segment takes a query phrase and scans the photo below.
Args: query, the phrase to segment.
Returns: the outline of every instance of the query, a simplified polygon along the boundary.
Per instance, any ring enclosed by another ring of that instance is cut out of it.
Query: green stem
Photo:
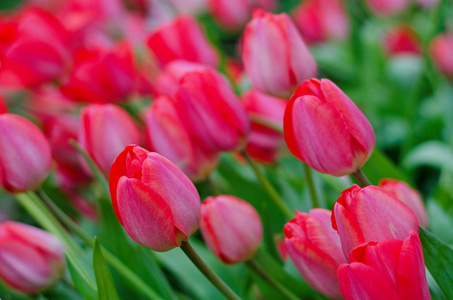
[[[205,276],[227,299],[240,300],[240,297],[236,295],[234,291],[227,285],[225,283],[209,266],[205,263],[188,241],[183,241],[180,247],[182,250],[194,264]]]
[[[314,183],[312,174],[311,169],[306,163],[302,163],[303,165],[304,172],[309,192],[312,202],[314,208],[318,208],[321,207]]]
[[[352,175],[353,175],[358,182],[359,184],[362,188],[368,186],[372,185],[371,183],[363,171],[359,168],[356,172],[351,174]]]
[[[295,217],[292,212],[285,205],[283,200],[275,189],[259,168],[258,164],[250,157],[246,151],[242,151],[241,153],[247,161],[255,173],[258,179],[271,198],[275,204],[287,218],[291,219]]]

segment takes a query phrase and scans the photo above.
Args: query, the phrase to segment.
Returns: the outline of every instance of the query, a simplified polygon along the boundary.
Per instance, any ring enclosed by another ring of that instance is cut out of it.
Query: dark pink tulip
[[[428,218],[425,206],[422,198],[419,192],[411,187],[405,182],[392,179],[384,179],[379,182],[379,186],[385,190],[391,193],[395,196],[400,200],[410,207],[416,216],[418,221],[421,226],[426,228],[428,224]]]
[[[51,286],[55,283],[63,276],[66,264],[64,255],[65,247],[63,243],[56,237],[45,231],[25,224],[10,221],[0,224],[0,266],[0,277],[6,284],[15,289],[25,293],[35,294]]]
[[[0,114],[7,113],[8,111],[8,107],[4,98],[2,94],[0,92]]]
[[[410,2],[409,0],[366,0],[366,2],[369,7],[375,14],[382,15],[391,15],[399,13],[405,10],[409,6]]]
[[[419,225],[415,215],[409,207],[392,194],[377,186],[368,186],[364,188],[355,185],[350,188],[343,191],[333,208],[332,215],[332,225],[334,229],[338,231],[341,241],[342,249],[347,258],[352,249],[361,244],[371,241],[379,241],[387,239],[396,239],[403,240],[407,237],[410,230],[419,231]]]
[[[184,173],[171,162],[159,154],[149,151],[137,146],[129,145],[118,156],[112,166],[109,178],[109,182],[113,208],[118,219],[133,240],[156,251],[167,251],[182,244],[180,243],[185,241],[198,229],[200,221],[200,198],[194,185]]]
[[[138,129],[132,118],[128,114],[128,113],[119,107],[112,104],[99,105],[93,104],[84,108],[81,113],[81,129],[79,135],[79,142],[84,150],[88,153],[105,175],[109,173],[110,167],[116,157],[128,144],[140,144],[140,134]]]
[[[393,28],[388,32],[385,35],[382,42],[384,50],[390,55],[421,55],[421,50],[420,39],[415,32],[410,26],[400,25]]]
[[[174,60],[180,59],[205,64],[214,67],[218,64],[218,56],[216,50],[211,46],[197,22],[192,17],[186,16],[180,16],[169,23],[163,24],[152,33],[148,39],[147,44],[151,51],[162,66]]]
[[[6,113],[0,115],[0,184],[3,188],[12,193],[24,192],[38,188],[47,176],[51,168],[51,150],[49,144],[44,135],[32,122],[18,115]]]
[[[295,89],[295,88],[305,80],[316,76],[317,72],[317,66],[310,52],[297,29],[289,17],[285,14],[275,15],[256,8],[253,13],[253,18],[247,25],[244,32],[242,47],[242,57],[244,64],[245,70],[252,83],[253,87],[264,93],[270,94],[279,97],[288,97]]]
[[[341,292],[346,300],[369,300],[389,299],[402,300],[406,299],[421,300],[427,300],[431,299],[425,273],[425,269],[422,249],[419,238],[416,232],[412,231],[405,240],[388,239],[377,242],[370,242],[356,248],[351,252],[350,259],[350,263],[341,265],[338,269],[338,277]]]
[[[337,269],[340,264],[347,262],[345,257],[341,249],[340,239],[337,233],[331,226],[331,211],[324,209],[311,209],[309,213],[297,212],[296,218],[290,221],[284,226],[285,240],[289,255],[304,278],[311,286],[328,297],[337,299],[341,298],[337,276]]]
[[[447,76],[451,80],[453,80],[453,33],[447,33],[436,36],[431,43],[430,48],[430,52],[433,60],[438,69]]]
[[[260,218],[257,212],[252,205],[239,198],[229,195],[221,195],[216,197],[209,197],[204,200],[201,206],[201,220],[200,229],[206,244],[213,253],[226,264],[236,264],[251,259],[256,252],[262,240],[263,230]]]
[[[304,82],[291,97],[286,107],[284,121],[284,136],[289,149],[297,157],[318,171],[335,176],[341,176],[355,172],[365,163],[373,151],[375,143],[375,137],[373,129],[367,119],[359,109],[349,98],[346,94],[331,81],[327,79],[312,79]]]

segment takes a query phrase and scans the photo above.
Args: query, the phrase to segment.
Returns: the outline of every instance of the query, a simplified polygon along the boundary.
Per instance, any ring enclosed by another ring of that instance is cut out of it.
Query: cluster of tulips
[[[232,156],[237,164],[248,163],[279,213],[286,222],[275,242],[282,262],[290,260],[313,290],[311,295],[336,299],[431,299],[419,233],[428,227],[427,212],[421,195],[404,181],[384,177],[377,185],[372,185],[362,169],[375,149],[375,133],[366,116],[336,83],[326,78],[318,79],[318,65],[310,50],[313,44],[347,39],[353,30],[347,5],[339,0],[304,0],[288,14],[274,12],[280,4],[273,0],[139,1],[29,0],[14,11],[0,15],[0,186],[13,196],[35,221],[27,221],[41,228],[14,221],[6,214],[0,217],[0,277],[6,290],[39,295],[63,279],[73,281],[81,296],[90,299],[74,269],[74,255],[79,247],[98,247],[83,231],[83,222],[101,223],[110,210],[122,226],[110,227],[112,236],[126,232],[134,242],[162,253],[178,246],[227,299],[240,298],[197,254],[188,241],[199,229],[206,246],[225,264],[246,264],[284,299],[299,299],[300,295],[257,263],[254,258],[263,243],[263,235],[269,225],[252,204],[217,186],[213,176],[224,156]],[[436,68],[449,80],[453,79],[453,33],[442,33],[433,38],[425,50],[414,29],[403,23],[392,28],[381,41],[387,55],[428,53]],[[263,166],[277,164],[280,158],[292,155],[302,162],[309,188],[311,210],[293,211],[263,170]],[[226,57],[211,44],[195,15],[205,9],[223,30],[242,33],[237,58]],[[317,198],[312,176],[316,172],[336,177],[352,176],[358,182],[339,194],[331,210]],[[403,13],[412,5],[418,9],[440,9],[445,1],[369,0],[364,4],[370,13],[385,19]],[[125,264],[116,270],[122,275],[127,271],[132,286],[140,287],[143,281]],[[114,299],[102,295],[106,288],[95,269],[98,293],[93,299]],[[55,187],[62,199],[50,199],[43,185]],[[71,217],[56,204],[62,201],[78,213]],[[104,248],[104,257],[116,267],[122,263]],[[106,207],[89,199],[106,197],[109,191],[111,202]],[[202,185],[210,190],[207,198],[201,200],[199,189]],[[167,298],[157,292],[143,293],[148,298]],[[70,276],[65,276],[67,264],[71,266]]]

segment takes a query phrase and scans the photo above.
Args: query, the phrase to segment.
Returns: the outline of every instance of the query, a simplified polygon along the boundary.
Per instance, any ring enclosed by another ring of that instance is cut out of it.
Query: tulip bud
[[[275,15],[256,8],[253,13],[253,17],[246,27],[244,33],[242,49],[242,57],[244,64],[245,70],[252,83],[253,87],[265,93],[285,98],[291,94],[297,86],[307,79],[316,76],[317,72],[317,66],[312,56],[295,26],[289,17],[285,14]]]
[[[435,64],[439,70],[443,73],[451,80],[453,80],[453,57],[452,53],[453,49],[453,33],[446,33],[436,36],[431,43],[430,50],[432,58]]]
[[[339,234],[343,251],[347,258],[352,249],[361,244],[371,241],[379,241],[387,239],[396,239],[403,240],[407,237],[410,230],[419,231],[419,225],[415,215],[409,207],[393,195],[381,188],[376,186],[368,186],[364,188],[355,185],[343,191],[333,208],[332,215],[332,226]]]
[[[174,60],[180,59],[205,64],[214,67],[218,65],[218,56],[216,51],[209,43],[196,20],[188,16],[179,16],[169,23],[164,24],[155,30],[148,39],[147,44],[150,49],[158,61],[162,66]]]
[[[42,132],[30,121],[20,116],[8,113],[0,114],[0,184],[3,188],[12,193],[24,192],[38,188],[47,176],[51,168],[51,150],[48,142]]]
[[[338,266],[346,261],[341,249],[340,238],[331,225],[331,211],[324,209],[311,209],[309,214],[307,213],[297,212],[296,218],[290,221],[284,226],[285,240],[289,255],[299,271],[307,282],[316,290],[331,298],[341,298],[337,277],[337,270]]]
[[[65,268],[64,245],[58,238],[43,230],[21,223],[10,221],[0,224],[0,277],[6,284],[15,289],[25,293],[37,293],[51,286],[55,283],[63,276]]]
[[[403,11],[409,6],[410,2],[409,0],[366,0],[367,5],[371,9],[373,13],[380,15],[392,15],[397,14]]]
[[[180,245],[185,241],[198,229],[200,221],[200,198],[194,185],[183,172],[167,159],[156,153],[148,151],[138,146],[129,145],[118,156],[112,166],[109,177],[109,184],[113,208],[118,219],[133,240],[156,251],[167,251]]]
[[[399,25],[391,30],[384,36],[383,43],[384,50],[390,55],[420,55],[421,51],[420,41],[419,38],[415,32],[411,27],[403,25]]]
[[[229,195],[221,195],[216,197],[209,197],[204,200],[201,206],[201,220],[200,229],[206,244],[213,253],[226,264],[236,264],[251,259],[256,252],[262,240],[263,234],[262,224],[259,215],[252,205],[236,197]]]
[[[99,105],[93,104],[84,108],[81,113],[81,117],[82,127],[79,134],[79,142],[82,147],[91,157],[103,173],[108,174],[112,163],[119,152],[123,150],[126,145],[133,144],[138,144],[140,141],[140,134],[138,129],[133,120],[126,111],[112,104]]]
[[[411,187],[405,182],[392,179],[384,179],[379,182],[379,186],[385,190],[391,193],[404,203],[410,207],[414,213],[420,225],[421,226],[426,228],[428,224],[428,218],[427,214],[426,209],[421,196],[419,192]]]
[[[338,269],[338,278],[341,292],[345,299],[350,300],[375,299],[431,299],[426,277],[424,262],[421,244],[417,232],[411,231],[408,237],[403,240],[388,239],[377,242],[370,242],[356,248],[351,252],[350,259],[350,263],[341,265]]]
[[[373,151],[375,143],[374,131],[367,119],[352,101],[334,83],[327,79],[312,79],[304,82],[291,97],[286,107],[284,119],[284,134],[286,142],[290,150],[295,156],[309,165],[317,171],[335,176],[343,176],[357,171],[367,160]]]

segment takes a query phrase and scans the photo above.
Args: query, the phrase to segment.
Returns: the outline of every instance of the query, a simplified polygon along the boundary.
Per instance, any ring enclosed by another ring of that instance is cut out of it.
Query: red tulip
[[[200,218],[200,198],[194,185],[184,173],[168,160],[159,154],[151,152],[137,146],[129,145],[118,156],[112,166],[109,178],[109,182],[113,208],[118,219],[133,240],[156,251],[166,251],[181,245],[181,242],[185,241],[199,228]]]
[[[163,25],[158,28],[152,33],[147,42],[148,47],[162,66],[174,60],[181,59],[192,62],[196,62],[208,65],[214,67],[218,64],[218,56],[215,50],[209,43],[201,29],[197,23],[192,17],[186,16],[181,16],[168,23]]]
[[[390,55],[410,54],[415,55],[421,55],[421,49],[419,37],[417,35],[411,27],[403,25],[399,25],[387,33],[384,37],[383,42],[383,46],[386,52]]]
[[[213,253],[226,264],[236,264],[251,259],[256,252],[262,240],[263,231],[261,221],[259,215],[252,205],[236,197],[228,195],[221,195],[216,197],[209,197],[202,202],[201,209],[201,220],[200,229],[206,244]]]
[[[347,258],[352,249],[361,244],[371,241],[379,241],[387,239],[396,239],[403,240],[407,237],[410,230],[419,231],[419,225],[415,215],[409,207],[392,194],[377,186],[368,186],[364,188],[355,185],[350,188],[343,191],[333,208],[332,217],[332,225],[334,229],[338,231],[341,241],[342,249]]]
[[[367,119],[352,101],[334,83],[327,79],[312,79],[304,82],[291,97],[286,108],[284,120],[284,133],[286,142],[291,152],[297,157],[321,173],[325,173],[335,176],[341,176],[355,172],[365,163],[373,151],[375,143],[374,131]]]
[[[0,114],[0,184],[3,188],[12,193],[24,192],[38,188],[47,176],[51,168],[51,150],[49,144],[41,131],[30,121],[20,116],[8,113]]]
[[[296,218],[288,222],[284,227],[286,245],[290,256],[297,268],[304,278],[313,288],[327,296],[336,299],[341,298],[337,276],[337,270],[338,266],[346,261],[341,249],[340,238],[331,225],[331,211],[324,209],[311,209],[309,214],[307,213],[297,212]]]
[[[140,134],[138,129],[133,120],[126,111],[112,104],[101,105],[93,104],[84,108],[81,113],[81,117],[82,127],[79,134],[79,142],[82,147],[91,157],[104,174],[108,174],[112,163],[125,146],[131,144],[138,144],[140,141]]]
[[[65,268],[64,244],[56,237],[45,231],[25,224],[11,221],[7,221],[0,225],[0,266],[0,277],[6,284],[15,289],[25,293],[37,293],[51,286],[55,283],[63,276]]]
[[[313,58],[294,24],[286,14],[275,15],[256,8],[253,13],[253,18],[245,28],[242,47],[242,57],[244,64],[245,70],[252,83],[253,87],[264,93],[270,94],[279,97],[285,97],[291,95],[295,88],[305,80],[317,75],[317,67]]]
[[[366,2],[369,7],[375,14],[384,15],[390,15],[397,14],[403,11],[409,6],[410,2],[409,0],[366,0]]]
[[[8,107],[4,98],[1,93],[0,95],[0,114],[7,113],[8,111]]]
[[[379,182],[379,186],[385,190],[391,193],[404,203],[410,207],[416,216],[418,221],[421,226],[426,228],[428,224],[428,218],[427,214],[426,209],[421,196],[418,191],[412,188],[405,182],[392,179],[384,179]]]
[[[446,33],[436,36],[431,43],[430,48],[431,55],[435,65],[436,65],[439,70],[452,80],[453,80],[453,57],[452,53],[453,49],[453,33]]]
[[[341,265],[338,269],[338,277],[341,292],[345,299],[350,300],[383,299],[402,299],[427,300],[431,298],[426,278],[422,249],[419,238],[416,232],[411,231],[409,236],[403,240],[388,239],[377,242],[370,242],[356,248],[351,252],[350,263]]]

